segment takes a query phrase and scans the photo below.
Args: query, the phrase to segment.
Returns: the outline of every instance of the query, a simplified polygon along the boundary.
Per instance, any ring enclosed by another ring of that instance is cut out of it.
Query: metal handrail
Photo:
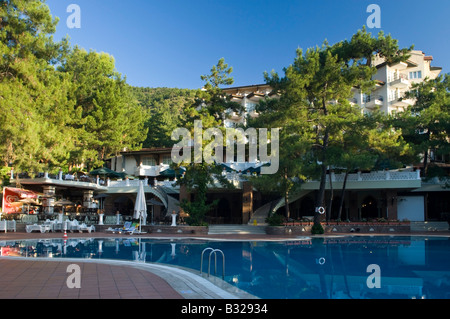
[[[203,258],[205,251],[210,250],[214,250],[213,248],[209,247],[207,248],[206,248],[202,251],[201,258],[200,273],[201,274],[202,274],[203,266]]]
[[[224,279],[225,273],[225,257],[223,251],[219,249],[214,249],[210,247],[207,248],[205,248],[202,252],[201,257],[200,274],[202,274],[203,266],[203,257],[205,252],[209,250],[211,250],[208,260],[208,278],[210,275],[211,258],[212,254],[214,254],[215,260],[215,271],[214,275],[218,274],[217,273],[217,254],[218,252],[222,254],[222,259],[223,263],[222,268],[222,279]]]

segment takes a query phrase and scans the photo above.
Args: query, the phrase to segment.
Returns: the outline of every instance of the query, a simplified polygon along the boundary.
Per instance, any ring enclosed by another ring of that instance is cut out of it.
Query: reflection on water
[[[209,242],[191,239],[175,240],[158,240],[135,238],[73,239],[54,239],[0,242],[2,256],[109,259],[117,259],[161,263],[182,266],[199,272],[202,252],[207,247],[223,250],[226,259],[225,281],[261,298],[291,299],[304,298],[424,298],[450,298],[450,239],[443,237],[420,237],[398,236],[380,237],[348,236],[350,237],[319,238],[281,242]],[[222,256],[217,254],[217,275],[222,274]],[[204,255],[203,272],[207,273],[209,251]],[[214,255],[211,255],[211,268],[214,272]],[[379,273],[373,271],[368,265],[376,265]],[[370,285],[378,280],[379,286]]]

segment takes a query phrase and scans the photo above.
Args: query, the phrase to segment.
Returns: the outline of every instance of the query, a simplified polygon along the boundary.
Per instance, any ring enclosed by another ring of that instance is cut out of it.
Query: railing
[[[161,163],[160,165],[153,165],[155,166],[149,165],[140,165],[135,168],[135,175],[138,176],[157,176],[163,171],[169,168],[169,166],[170,165]]]
[[[370,95],[369,95],[364,98],[364,103],[367,103],[373,101],[377,102],[375,101],[383,102],[383,96],[379,95],[374,96]]]
[[[211,250],[208,260],[208,278],[210,275],[211,258],[212,254],[214,254],[215,262],[215,271],[214,275],[218,274],[217,273],[217,253],[221,253],[222,257],[222,279],[224,279],[225,275],[225,257],[223,251],[219,249],[214,249],[210,247],[206,248],[202,251],[201,257],[200,274],[204,273],[203,272],[203,257],[205,252],[209,250]]]
[[[127,180],[115,181],[109,181],[106,186],[113,187],[138,187],[139,185],[140,180],[131,180],[125,179]],[[146,186],[145,183],[144,186]]]
[[[346,181],[378,181],[395,180],[410,181],[416,180],[420,180],[420,171],[418,170],[416,171],[387,171],[377,172],[363,173],[359,172],[355,174],[349,174]],[[331,177],[332,181],[343,182],[346,174],[336,174],[332,173]]]
[[[388,76],[388,82],[392,82],[400,79],[404,80],[408,80],[408,75],[403,73],[393,73]]]

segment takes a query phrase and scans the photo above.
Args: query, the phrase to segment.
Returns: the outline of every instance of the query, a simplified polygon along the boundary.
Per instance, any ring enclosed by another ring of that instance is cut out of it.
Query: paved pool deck
[[[144,263],[104,260],[64,259],[64,261],[47,258],[33,260],[16,257],[0,257],[0,299],[219,299],[250,298],[254,297],[227,285],[222,281],[213,282],[193,273],[174,267]],[[238,235],[234,234],[194,236],[179,235],[147,234],[141,238],[173,238],[182,237],[203,238],[223,240],[292,240],[292,237],[261,235]],[[62,233],[15,233],[0,233],[0,241],[9,240],[55,238],[62,238]],[[67,282],[69,275],[68,266],[72,264],[76,264],[80,267],[81,281],[81,287],[69,289]],[[69,233],[69,238],[131,237],[127,235],[107,234],[99,232],[89,234]],[[398,235],[450,236],[450,231],[448,231],[403,234]],[[361,235],[376,235],[374,234],[357,234]],[[383,235],[396,235],[391,233]],[[335,233],[328,236],[336,236]]]

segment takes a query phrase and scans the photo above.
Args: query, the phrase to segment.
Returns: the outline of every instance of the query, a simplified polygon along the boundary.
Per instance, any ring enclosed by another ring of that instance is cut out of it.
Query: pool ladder
[[[214,253],[215,271],[214,275],[218,274],[217,273],[217,253],[220,253],[222,256],[222,279],[224,279],[225,273],[225,257],[223,251],[219,249],[214,249],[210,247],[203,249],[201,256],[200,274],[202,274],[203,268],[203,261],[204,253],[209,250],[212,250],[209,254],[208,263],[208,278],[210,275],[211,257]]]

